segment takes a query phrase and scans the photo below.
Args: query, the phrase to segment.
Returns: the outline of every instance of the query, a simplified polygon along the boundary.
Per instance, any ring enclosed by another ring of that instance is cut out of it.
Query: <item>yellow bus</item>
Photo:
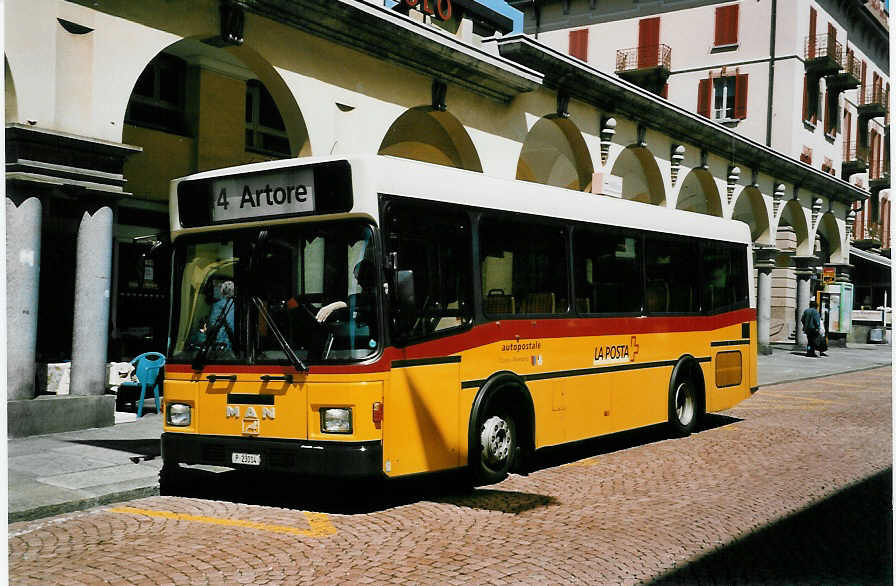
[[[176,486],[182,464],[353,478],[394,477],[453,469],[467,471],[476,484],[497,483],[514,470],[524,470],[538,449],[664,422],[680,435],[693,431],[704,413],[728,409],[756,392],[756,321],[750,233],[745,223],[386,156],[287,159],[201,173],[172,182],[170,203],[173,270],[168,361],[165,369],[162,491]]]

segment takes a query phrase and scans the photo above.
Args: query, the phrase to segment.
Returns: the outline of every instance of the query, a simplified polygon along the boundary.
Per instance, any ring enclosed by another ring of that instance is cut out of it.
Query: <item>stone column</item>
[[[766,355],[772,353],[770,342],[770,332],[772,289],[772,271],[775,267],[775,261],[779,251],[773,247],[755,247],[754,252],[754,265],[757,270],[757,335],[758,353]]]
[[[807,339],[800,319],[804,310],[809,307],[810,287],[810,279],[815,273],[814,267],[817,260],[815,256],[794,256],[793,260],[796,266],[795,272],[797,280],[797,299],[795,327],[796,331],[796,335],[795,344],[799,347],[805,348],[807,343]]]
[[[105,394],[107,353],[108,347],[113,235],[113,210],[109,207],[101,207],[94,213],[85,212],[82,217],[77,238],[75,297],[73,323],[72,364],[70,393],[74,395],[100,395]]]
[[[27,198],[18,206],[7,196],[6,201],[6,248],[7,328],[6,334],[7,352],[7,401],[33,399],[37,391],[34,384],[35,378],[39,288],[42,203],[38,197]]]

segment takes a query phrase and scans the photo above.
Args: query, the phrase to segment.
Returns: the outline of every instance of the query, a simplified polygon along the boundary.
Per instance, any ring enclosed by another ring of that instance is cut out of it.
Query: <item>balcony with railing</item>
[[[671,48],[663,43],[659,45],[646,46],[617,50],[616,57],[616,73],[619,77],[657,94],[661,94],[664,86],[670,74],[671,68]]]
[[[848,182],[850,175],[866,172],[868,168],[869,150],[866,146],[862,146],[844,140],[844,145],[841,177]]]
[[[862,87],[859,93],[859,102],[857,109],[860,116],[872,118],[888,116],[889,98],[887,90],[879,85],[870,87],[866,86]]]
[[[835,36],[823,34],[805,38],[804,54],[806,70],[821,77],[838,73],[843,67],[843,45],[837,41]]]
[[[843,91],[858,88],[861,84],[861,60],[856,58],[852,51],[847,51],[846,56],[842,63],[842,69],[827,76],[826,81],[828,90],[838,94]]]

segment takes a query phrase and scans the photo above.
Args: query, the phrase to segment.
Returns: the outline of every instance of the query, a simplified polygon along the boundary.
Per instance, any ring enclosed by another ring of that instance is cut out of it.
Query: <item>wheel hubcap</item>
[[[694,416],[696,405],[693,391],[690,385],[686,382],[682,382],[677,386],[675,394],[675,404],[677,417],[681,425],[686,426],[690,424]]]
[[[511,434],[509,425],[505,420],[497,416],[493,416],[486,420],[483,425],[480,437],[480,441],[482,448],[482,461],[491,467],[498,466],[505,462],[509,455],[511,446]]]

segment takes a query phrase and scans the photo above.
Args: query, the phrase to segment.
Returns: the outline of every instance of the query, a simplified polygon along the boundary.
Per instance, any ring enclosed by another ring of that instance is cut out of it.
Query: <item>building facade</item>
[[[8,407],[11,434],[41,433],[111,423],[115,399],[107,394],[107,363],[166,347],[170,266],[157,246],[167,230],[168,181],[192,172],[280,157],[377,152],[480,172],[740,220],[749,224],[756,246],[760,346],[769,346],[772,271],[779,254],[778,240],[790,238],[788,261],[799,266],[792,295],[795,310],[807,305],[816,242],[826,242],[825,261],[845,279],[853,208],[866,200],[868,191],[693,111],[565,54],[527,35],[512,35],[510,20],[471,0],[403,1],[393,7],[360,0],[203,0],[184,4],[165,0],[129,1],[10,0],[5,3],[5,46]],[[70,375],[67,396],[47,396],[41,373],[62,364]]]
[[[861,251],[848,257],[853,270],[855,309],[874,309],[890,304],[889,97],[889,48],[888,15],[878,0],[796,0],[792,1],[668,0],[661,3],[632,0],[514,0],[510,3],[525,12],[525,32],[551,47],[640,86],[755,141],[869,192],[869,200],[854,206],[852,245]],[[797,235],[780,230],[774,245],[780,250],[774,275],[773,338],[784,342],[794,336],[795,267],[791,260]],[[822,239],[815,248],[820,276],[829,244]]]

